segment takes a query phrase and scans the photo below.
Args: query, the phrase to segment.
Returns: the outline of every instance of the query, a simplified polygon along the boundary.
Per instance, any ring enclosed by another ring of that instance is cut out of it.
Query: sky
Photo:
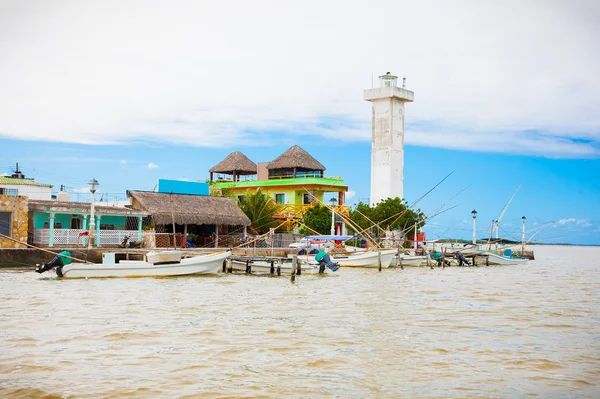
[[[521,216],[526,216],[526,238],[534,241],[600,245],[600,46],[596,45],[600,32],[600,3],[596,1],[343,1],[222,1],[0,1],[0,173],[12,173],[17,162],[25,175],[58,188],[63,184],[74,198],[87,196],[86,182],[94,176],[100,183],[98,195],[110,200],[124,197],[127,189],[152,190],[158,178],[206,180],[210,169],[233,151],[241,151],[255,162],[271,161],[293,145],[300,145],[324,165],[328,176],[341,176],[348,185],[347,204],[369,201],[370,183],[371,104],[362,100],[362,91],[377,85],[377,76],[389,71],[406,80],[406,88],[415,92],[415,102],[406,105],[404,193],[410,205],[451,173],[438,187],[414,205],[430,216],[425,228],[428,238],[471,238],[473,209],[477,210],[477,237],[489,237],[491,221],[501,218],[499,235],[520,240]]]

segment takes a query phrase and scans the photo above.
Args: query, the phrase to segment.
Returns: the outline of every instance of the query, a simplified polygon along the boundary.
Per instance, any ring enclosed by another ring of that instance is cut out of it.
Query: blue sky
[[[538,157],[452,150],[406,145],[405,150],[405,195],[409,203],[414,202],[452,171],[451,176],[415,206],[429,215],[446,202],[444,209],[452,208],[430,220],[425,229],[429,238],[470,238],[472,233],[471,210],[478,210],[477,231],[480,238],[489,236],[491,221],[497,219],[518,186],[523,183],[502,218],[500,225],[500,236],[520,239],[521,217],[526,216],[526,238],[539,242],[553,242],[600,245],[600,159],[550,159]],[[158,178],[197,180],[209,179],[209,169],[227,156],[231,151],[240,150],[255,162],[270,161],[295,144],[300,145],[325,165],[327,175],[343,177],[351,190],[347,202],[351,206],[359,201],[368,202],[370,187],[370,142],[326,144],[312,140],[305,142],[301,139],[284,145],[261,147],[233,147],[215,149],[167,144],[141,144],[98,146],[1,139],[0,143],[13,162],[19,162],[20,168],[28,177],[35,177],[38,182],[53,184],[57,191],[61,184],[66,186],[73,199],[89,199],[86,182],[94,176],[100,183],[98,195],[110,201],[125,198],[125,190],[152,190]],[[15,167],[4,158],[0,173],[10,173]]]
[[[404,193],[411,203],[450,172],[454,174],[417,206],[429,213],[467,186],[447,207],[456,207],[431,220],[425,228],[430,237],[471,237],[471,209],[478,210],[478,237],[488,236],[491,220],[497,218],[519,184],[523,183],[501,222],[501,236],[519,235],[522,215],[527,217],[527,238],[543,225],[535,240],[600,245],[600,95],[600,50],[598,46],[600,3],[586,0],[533,2],[347,1],[342,8],[335,2],[311,1],[282,3],[264,0],[215,2],[201,1],[39,1],[19,2],[0,0],[0,147],[3,153],[0,173],[11,173],[17,161],[26,175],[58,187],[63,183],[75,195],[94,176],[107,197],[124,197],[125,189],[153,189],[157,178],[205,180],[209,169],[233,151],[241,151],[255,162],[270,161],[293,145],[300,145],[327,167],[327,175],[341,175],[350,187],[349,204],[369,198],[371,105],[362,100],[362,90],[371,88],[378,75],[389,71],[406,79],[407,88],[415,92],[415,102],[406,106]]]

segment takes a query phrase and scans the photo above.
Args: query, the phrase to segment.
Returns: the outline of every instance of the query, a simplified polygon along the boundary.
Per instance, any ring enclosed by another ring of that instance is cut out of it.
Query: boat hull
[[[332,261],[339,264],[342,267],[354,267],[377,268],[379,267],[379,253],[381,253],[381,268],[388,268],[397,253],[397,249],[390,249],[388,250],[382,250],[377,252],[373,251],[368,251],[352,254],[347,256],[333,255],[332,257]]]
[[[427,265],[427,260],[426,256],[410,256],[406,255],[406,256],[401,257],[401,261],[400,264],[404,267],[415,267]]]
[[[487,252],[484,254],[488,256],[488,261],[489,265],[505,265],[522,264],[526,264],[529,260],[526,258],[515,258],[507,257],[490,252]]]
[[[72,263],[62,267],[61,273],[63,278],[99,278],[122,277],[150,277],[177,276],[201,274],[217,274],[222,266],[224,260],[232,254],[228,251],[223,253],[200,255],[188,258],[183,258],[179,263],[161,264],[154,264],[142,261],[123,261],[119,263],[109,264],[94,264]]]

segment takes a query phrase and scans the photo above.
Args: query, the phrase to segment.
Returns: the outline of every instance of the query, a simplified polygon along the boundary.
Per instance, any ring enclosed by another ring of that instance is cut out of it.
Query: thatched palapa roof
[[[233,175],[235,171],[235,175],[248,175],[257,174],[257,165],[248,158],[243,154],[243,153],[236,151],[228,155],[225,159],[215,166],[208,171],[214,173],[221,173]]]
[[[273,161],[266,167],[270,170],[276,169],[299,168],[317,171],[325,171],[326,168],[319,162],[303,149],[296,145],[293,146]]]
[[[229,198],[223,197],[207,196],[184,194],[175,194],[140,191],[127,191],[127,195],[133,199],[132,203],[141,207],[150,213],[153,219],[156,224],[170,224],[174,221],[177,224],[207,224],[230,225],[238,226],[241,225],[249,226],[251,223],[249,219],[233,201]]]

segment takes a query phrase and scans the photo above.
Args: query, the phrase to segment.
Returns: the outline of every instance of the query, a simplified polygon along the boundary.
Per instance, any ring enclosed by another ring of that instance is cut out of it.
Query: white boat
[[[485,252],[481,253],[488,256],[488,265],[505,265],[522,264],[526,264],[529,260],[526,258],[517,258],[510,256],[506,256],[498,254],[491,252]]]
[[[331,271],[327,268],[322,272],[320,272],[320,266],[316,262],[307,262],[300,259],[300,256],[298,262],[301,266],[301,274],[327,274]],[[271,261],[266,261],[254,260],[248,262],[252,273],[271,273]],[[283,262],[274,262],[273,266],[275,273],[278,267],[280,268],[280,273],[283,274],[290,275],[292,271],[292,262],[287,260]],[[231,268],[236,271],[246,271],[246,262],[242,260],[231,260]]]
[[[423,255],[423,256],[418,255],[416,256],[401,254],[400,257],[400,263],[403,267],[405,266],[414,267],[418,266],[427,265],[427,257]]]
[[[346,255],[330,253],[331,258],[334,263],[338,263],[342,267],[356,267],[379,268],[379,256],[381,259],[381,268],[388,268],[397,253],[397,249],[383,249],[376,251],[370,251],[358,252]]]
[[[366,250],[362,250],[349,253],[335,253],[335,249],[329,253],[332,261],[342,267],[356,267],[379,268],[379,259],[381,256],[381,268],[388,268],[397,253],[397,249]],[[310,240],[324,240],[336,242],[343,242],[355,237],[348,235],[319,235],[317,236],[307,236],[303,239]],[[310,264],[315,263],[315,254],[297,256],[298,259]]]
[[[99,264],[76,263],[72,263],[62,266],[54,266],[47,264],[37,271],[41,273],[52,268],[56,268],[56,272],[59,277],[66,278],[96,278],[119,277],[138,277],[177,276],[203,274],[215,274],[219,272],[224,260],[231,255],[230,251],[216,253],[206,254],[183,258],[179,257],[178,261],[160,261],[161,257],[156,255],[150,259],[159,260],[155,263],[144,261],[125,260],[114,262],[114,254],[110,253],[103,254],[103,263]],[[167,254],[162,259],[173,259],[174,254]]]

